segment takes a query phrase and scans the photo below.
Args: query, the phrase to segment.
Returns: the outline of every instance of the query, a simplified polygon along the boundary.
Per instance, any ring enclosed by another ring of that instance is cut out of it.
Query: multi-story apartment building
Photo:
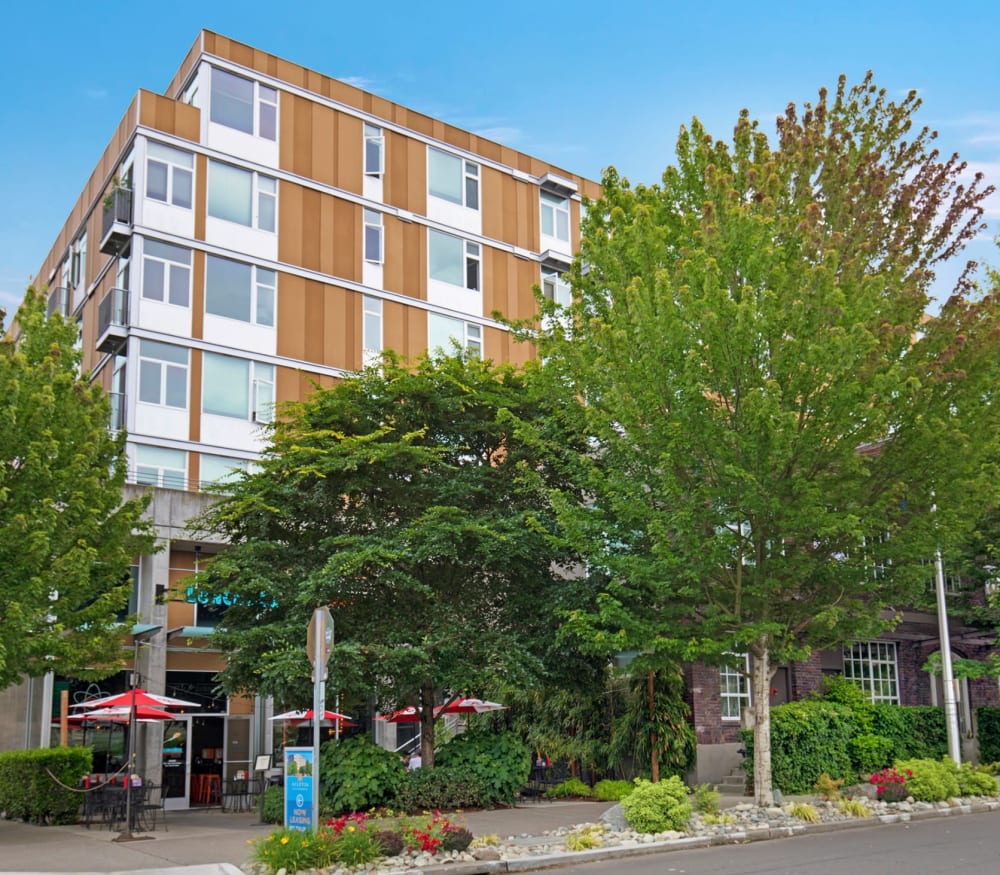
[[[185,525],[205,504],[204,490],[252,462],[262,447],[261,424],[270,421],[275,402],[303,398],[311,389],[356,371],[389,347],[407,357],[456,342],[494,360],[522,361],[533,354],[490,315],[526,318],[534,313],[533,284],[558,298],[569,293],[562,277],[577,244],[582,195],[597,196],[597,183],[213,32],[202,31],[164,95],[142,90],[135,96],[35,278],[35,286],[48,290],[49,308],[79,322],[85,367],[113,398],[113,429],[127,429],[130,489],[153,489],[152,511],[162,550],[136,565],[133,609],[137,614],[138,674],[145,687],[200,703],[165,729],[146,727],[142,766],[149,775],[162,768],[173,806],[198,803],[190,775],[211,769],[229,776],[252,767],[253,754],[266,748],[270,734],[262,703],[218,697],[211,680],[223,657],[211,648],[211,631],[221,607],[201,600],[185,579],[217,545],[191,537]],[[19,718],[7,728],[6,746],[47,743],[48,723],[61,683],[51,680],[9,691]],[[125,674],[101,684],[105,692],[126,686]]]

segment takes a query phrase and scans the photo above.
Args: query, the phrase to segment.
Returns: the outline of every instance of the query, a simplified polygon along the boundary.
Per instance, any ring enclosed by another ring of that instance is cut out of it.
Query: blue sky
[[[440,2],[320,3],[200,2],[84,4],[58,1],[8,4],[0,37],[5,99],[0,104],[3,159],[0,170],[0,306],[12,311],[41,262],[134,93],[141,87],[163,92],[202,27],[209,28],[596,179],[611,164],[633,181],[655,182],[670,162],[679,126],[696,114],[715,137],[727,137],[744,105],[773,133],[773,119],[787,103],[814,100],[819,85],[833,86],[841,71],[858,82],[869,68],[892,96],[916,87],[925,102],[917,120],[939,131],[942,153],[956,151],[1000,186],[1000,2],[993,0],[813,3],[808,0],[694,3],[673,0],[469,3]],[[967,250],[970,256],[998,264],[1000,254],[991,239],[1000,229],[1000,196],[989,202],[991,229]]]

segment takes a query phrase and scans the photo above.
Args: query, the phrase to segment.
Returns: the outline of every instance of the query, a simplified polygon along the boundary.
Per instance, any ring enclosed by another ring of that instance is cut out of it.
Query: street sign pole
[[[329,608],[324,607],[315,609],[310,622],[307,646],[313,669],[313,740],[314,762],[312,810],[312,825],[315,830],[319,828],[319,787],[321,730],[322,718],[325,711],[325,690],[327,674],[327,663],[332,651],[334,640],[334,622]]]

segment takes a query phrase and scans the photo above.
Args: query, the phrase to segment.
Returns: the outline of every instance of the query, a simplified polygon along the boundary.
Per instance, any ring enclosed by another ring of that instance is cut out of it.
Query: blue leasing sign
[[[315,829],[319,825],[312,823],[313,811],[313,796],[316,785],[314,751],[313,747],[287,747],[285,751],[284,759],[285,805],[284,824],[287,828],[299,830]]]

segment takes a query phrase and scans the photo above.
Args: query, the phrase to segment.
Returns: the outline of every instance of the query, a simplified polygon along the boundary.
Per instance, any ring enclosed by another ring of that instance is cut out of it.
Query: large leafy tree
[[[257,470],[237,482],[201,524],[223,534],[230,545],[210,566],[199,585],[230,600],[218,640],[231,655],[220,680],[227,689],[271,694],[285,703],[302,704],[310,682],[303,637],[310,612],[317,606],[331,605],[337,636],[329,686],[363,695],[374,688],[383,703],[421,705],[424,765],[433,765],[433,706],[443,693],[479,694],[498,677],[511,684],[527,684],[537,675],[546,642],[555,634],[552,606],[572,558],[559,552],[539,470],[558,470],[558,458],[546,467],[517,436],[517,420],[542,418],[554,405],[537,388],[534,368],[495,367],[478,359],[452,356],[424,360],[409,368],[389,356],[379,368],[313,393],[306,401],[286,408]]]
[[[142,517],[146,501],[122,499],[126,470],[123,436],[109,433],[110,407],[105,394],[81,375],[76,326],[58,316],[46,318],[44,297],[30,289],[16,317],[17,333],[5,337],[0,318],[0,689],[25,676],[39,676],[50,671],[82,678],[102,678],[121,667],[121,626],[116,617],[126,609],[131,585],[128,569],[135,556],[150,549],[153,540]]]
[[[774,142],[743,112],[728,143],[711,138],[696,119],[679,134],[676,165],[667,168],[659,185],[633,187],[612,169],[604,175],[602,197],[590,205],[573,274],[574,302],[563,312],[547,302],[539,345],[553,381],[576,389],[592,451],[582,459],[580,476],[592,500],[560,499],[565,529],[609,582],[595,603],[567,613],[567,628],[594,649],[637,649],[649,664],[683,658],[723,663],[739,653],[751,653],[756,798],[771,802],[769,687],[776,666],[817,648],[877,635],[928,577],[923,561],[959,542],[973,519],[984,450],[996,439],[1000,311],[996,294],[973,295],[965,277],[934,319],[925,319],[935,264],[955,256],[980,225],[986,188],[979,179],[963,183],[965,167],[956,156],[943,161],[933,148],[934,132],[913,127],[916,96],[894,103],[869,78],[850,88],[842,78],[834,94],[779,116]]]

